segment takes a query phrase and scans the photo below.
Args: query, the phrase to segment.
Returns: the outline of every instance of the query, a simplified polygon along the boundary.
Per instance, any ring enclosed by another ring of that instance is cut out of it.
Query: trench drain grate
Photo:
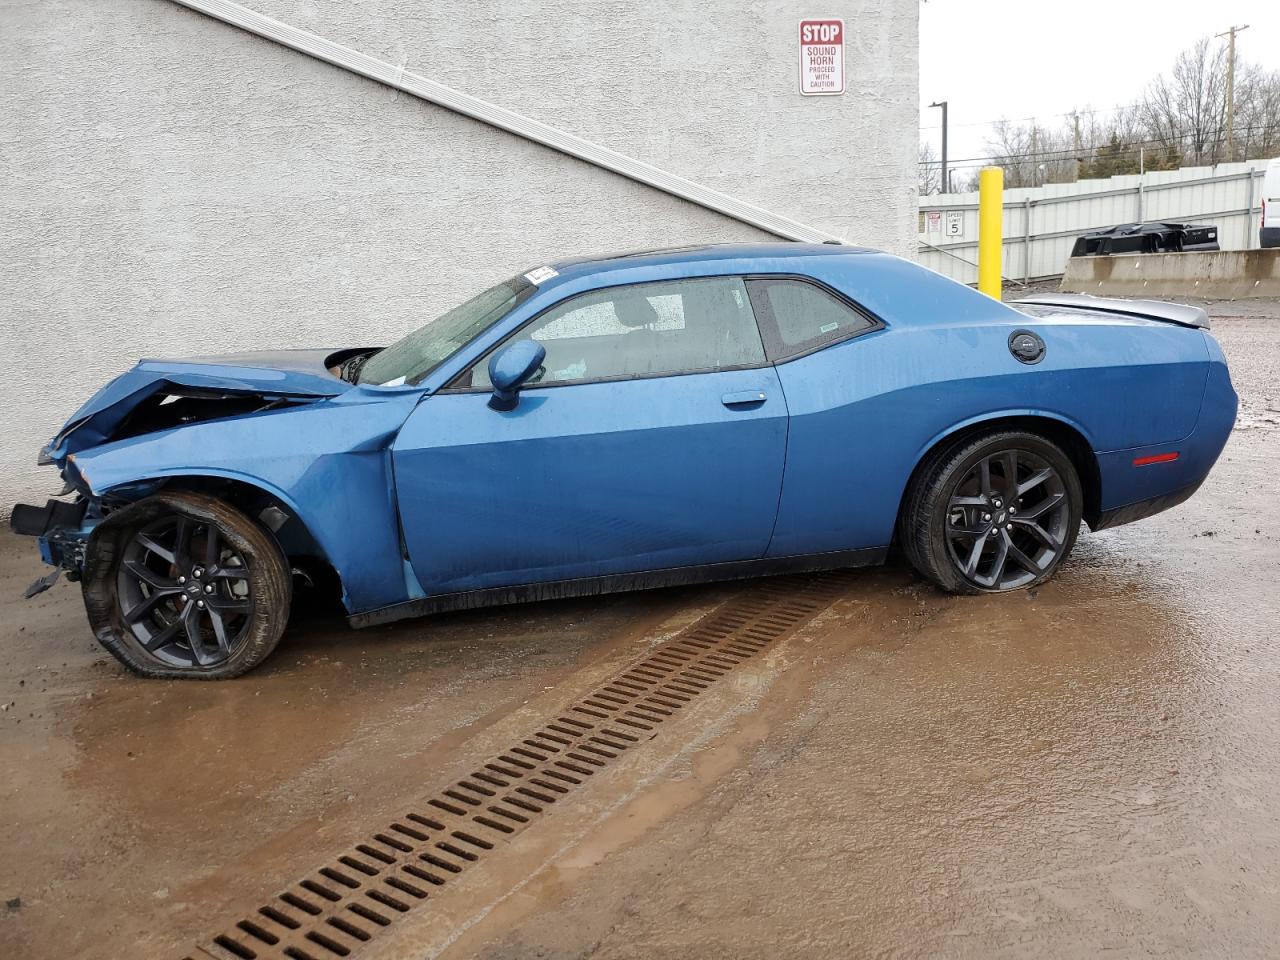
[[[728,601],[655,648],[651,652],[466,777],[425,798],[417,808],[363,840],[198,947],[201,953],[223,960],[327,960],[357,956],[364,946],[394,930],[399,919],[417,911],[473,864],[495,854],[509,840],[645,740],[729,672],[804,625],[835,599],[845,582],[838,574],[815,574],[760,581],[746,596]]]

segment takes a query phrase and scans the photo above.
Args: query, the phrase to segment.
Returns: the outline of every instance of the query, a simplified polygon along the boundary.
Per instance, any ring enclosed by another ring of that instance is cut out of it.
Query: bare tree
[[[949,174],[953,193],[978,192],[980,185],[980,168],[970,167],[963,169],[952,169]]]
[[[1168,76],[1161,74],[1150,85],[1142,105],[1142,119],[1150,140],[1170,154],[1176,153],[1184,163],[1198,164],[1215,163],[1225,156],[1226,68],[1226,47],[1211,44],[1211,38],[1205,37],[1178,56]]]
[[[1105,145],[1120,144],[1125,155],[1133,154],[1133,170],[1123,172],[1138,172],[1138,150],[1148,137],[1142,118],[1141,104],[1132,104],[1105,111],[1087,109],[1081,113],[1081,146],[1086,162],[1093,150]]]
[[[1035,120],[1020,124],[1002,120],[993,125],[994,136],[986,141],[992,162],[1004,169],[1004,180],[1007,187],[1029,187],[1055,182],[1068,182],[1075,177],[1075,153],[1073,132],[1065,129],[1054,131],[1040,125]]]
[[[1137,174],[1143,170],[1167,169],[1179,166],[1180,156],[1177,150],[1164,147],[1149,136],[1143,118],[1144,112],[1142,103],[1119,107],[1104,119],[1099,119],[1097,112],[1091,111],[1088,122],[1082,126],[1082,160],[1079,171],[1080,179],[1101,178],[1125,174]]]
[[[918,171],[918,191],[920,196],[932,195],[941,192],[941,166],[931,144],[927,141],[921,141],[919,148]]]
[[[1237,67],[1235,100],[1236,104],[1236,117],[1234,125],[1235,155],[1243,159],[1271,157],[1280,155],[1280,71],[1267,71],[1252,63]]]

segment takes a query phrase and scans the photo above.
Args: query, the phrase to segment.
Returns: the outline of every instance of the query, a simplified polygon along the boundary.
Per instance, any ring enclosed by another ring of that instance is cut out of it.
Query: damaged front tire
[[[244,674],[264,660],[276,647],[288,619],[292,584],[286,560],[271,536],[237,509],[220,500],[200,493],[160,493],[117,511],[95,530],[87,552],[82,591],[89,620],[99,642],[133,673],[154,678],[228,679]]]

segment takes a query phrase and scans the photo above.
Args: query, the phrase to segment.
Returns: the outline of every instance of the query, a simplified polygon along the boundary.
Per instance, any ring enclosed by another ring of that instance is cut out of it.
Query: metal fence
[[[1027,282],[1062,275],[1076,237],[1087,231],[1129,222],[1161,220],[1218,224],[1221,249],[1257,248],[1262,180],[1268,160],[1203,166],[1005,191],[1003,217],[1003,274],[1007,280]],[[917,260],[932,269],[966,283],[977,283],[978,193],[921,196]]]

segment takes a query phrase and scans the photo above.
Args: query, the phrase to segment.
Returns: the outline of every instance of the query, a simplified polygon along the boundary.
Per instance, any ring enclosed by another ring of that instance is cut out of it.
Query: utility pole
[[[949,193],[948,162],[948,101],[930,103],[930,108],[941,107],[942,115],[941,158],[941,193]]]
[[[1078,181],[1081,164],[1081,138],[1079,114],[1073,110],[1072,114],[1074,137],[1073,135],[1074,147],[1073,181]]]
[[[1030,139],[1030,147],[1032,171],[1032,186],[1039,186],[1040,170],[1044,165],[1038,163],[1038,131],[1035,118],[1031,118]]]
[[[1228,161],[1234,160],[1233,125],[1234,115],[1235,42],[1237,33],[1249,28],[1248,24],[1238,26],[1233,26],[1215,37],[1228,36],[1228,57],[1226,103],[1226,148]]]

